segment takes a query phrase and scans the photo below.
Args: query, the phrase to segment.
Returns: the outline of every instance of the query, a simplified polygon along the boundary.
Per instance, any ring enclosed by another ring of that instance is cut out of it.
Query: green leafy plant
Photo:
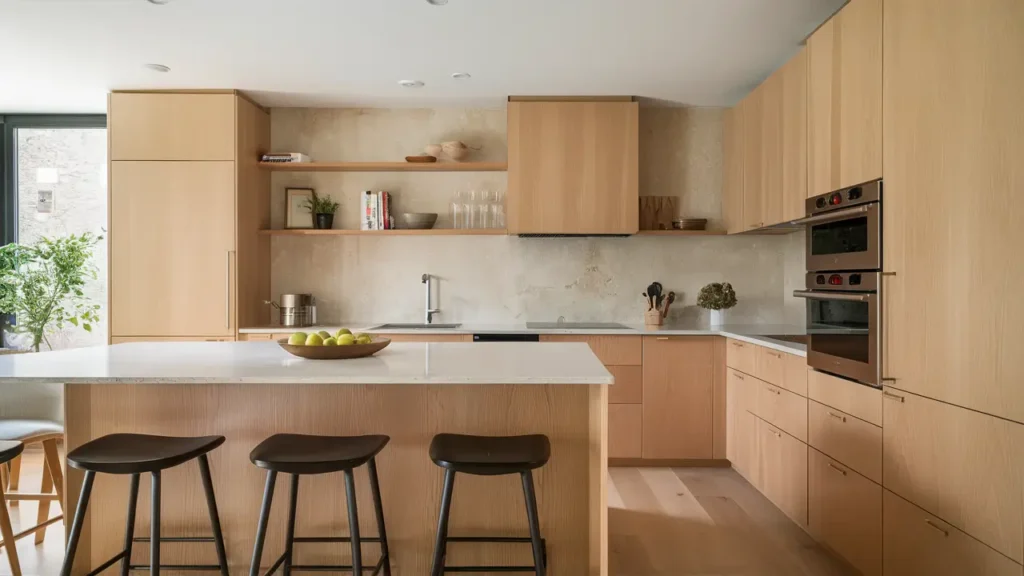
[[[735,292],[730,283],[712,283],[703,287],[699,292],[697,300],[698,306],[711,310],[720,310],[732,308],[737,304],[737,300]]]
[[[313,192],[312,197],[305,202],[304,206],[309,209],[314,214],[335,214],[339,206],[338,202],[333,201],[330,195],[322,197]]]
[[[103,237],[88,233],[55,239],[44,238],[31,245],[8,244],[0,248],[0,314],[16,316],[16,323],[11,327],[15,333],[26,333],[32,335],[32,348],[38,352],[43,341],[52,349],[46,334],[63,328],[69,324],[91,332],[93,323],[99,320],[98,313],[100,306],[91,302],[84,294],[85,280],[97,278],[97,269],[90,261],[94,247]]]

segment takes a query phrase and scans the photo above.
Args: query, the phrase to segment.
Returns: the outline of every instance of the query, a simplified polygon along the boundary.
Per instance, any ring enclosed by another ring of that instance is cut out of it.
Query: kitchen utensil
[[[452,160],[459,161],[465,158],[469,153],[469,147],[461,141],[448,141],[441,144],[442,152]]]
[[[442,152],[442,146],[439,144],[431,144],[424,147],[425,154],[432,156],[436,158],[440,157]]]
[[[400,213],[398,216],[399,229],[429,229],[433,227],[438,217],[437,213]]]
[[[656,308],[660,307],[662,295],[662,285],[656,281],[648,286],[647,293],[651,301],[651,307]]]
[[[287,339],[281,339],[277,341],[284,350],[297,357],[313,360],[335,360],[361,358],[373,355],[386,347],[391,343],[391,339],[374,337],[370,344],[335,345],[327,346],[315,346],[293,345],[289,344]]]
[[[675,301],[675,293],[671,290],[666,297],[664,303],[661,313],[663,318],[667,317],[668,315],[671,304]]]
[[[437,161],[436,157],[432,155],[427,155],[426,154],[422,155],[406,156],[405,159],[407,162],[414,163],[433,163]]]
[[[310,294],[282,294],[280,304],[272,301],[264,301],[265,304],[270,305],[279,310],[279,322],[282,327],[304,327],[314,325],[316,321],[316,305],[315,298]]]

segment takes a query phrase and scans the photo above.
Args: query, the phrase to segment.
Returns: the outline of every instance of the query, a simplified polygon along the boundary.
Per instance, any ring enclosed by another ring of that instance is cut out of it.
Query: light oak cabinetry
[[[744,165],[743,192],[743,227],[744,231],[757,229],[763,226],[762,213],[763,168],[762,159],[764,112],[764,85],[761,84],[738,104],[743,120],[743,161]]]
[[[727,366],[744,373],[753,375],[757,373],[756,365],[759,347],[753,344],[739,340],[727,339],[726,360]]]
[[[793,521],[802,526],[807,526],[807,445],[763,420],[757,419],[759,476],[758,489]]]
[[[257,233],[269,223],[269,176],[258,169],[258,156],[269,148],[269,117],[266,112],[232,91],[220,93],[111,93],[108,118],[111,153],[109,172],[109,307],[111,340],[168,337],[187,339],[235,338],[238,326],[267,324],[270,310],[261,303],[269,297],[269,242]]]
[[[1021,566],[965,533],[887,490],[883,490],[883,572],[886,576],[893,575],[961,576],[968,575],[1003,576],[1021,576],[1024,572]]]
[[[831,548],[857,568],[865,576],[877,576],[881,574],[882,554],[882,487],[848,467],[813,448],[808,448],[808,530],[811,535]]]
[[[883,33],[882,0],[853,0],[811,35],[807,42],[808,68],[807,112],[808,134],[808,196],[814,196],[882,177],[882,57]],[[922,51],[919,56],[940,65],[935,54]],[[934,89],[941,84],[916,85],[916,90]],[[914,24],[919,30],[927,27],[918,20]]]
[[[231,342],[236,340],[232,337],[210,337],[206,338],[186,337],[110,337],[110,344],[118,344],[136,342],[182,342],[195,341],[218,342]]]
[[[713,446],[712,432],[714,359],[714,337],[674,336],[645,336],[643,340],[643,458],[648,459],[711,459]]]
[[[807,425],[807,399],[767,382],[759,381],[757,387],[757,402],[755,408],[755,412],[757,416],[788,433],[801,441],[806,443]]]
[[[882,428],[834,408],[809,399],[807,411],[808,444],[860,473],[876,483],[882,483]]]
[[[786,222],[801,218],[806,214],[805,201],[807,194],[807,163],[808,153],[807,130],[807,88],[808,76],[807,49],[803,48],[776,73],[781,75],[781,137],[779,138],[781,154],[781,216],[778,220],[768,219],[772,223]]]
[[[430,343],[445,342],[473,342],[473,337],[469,334],[381,334],[380,336],[396,342]]]
[[[759,485],[757,419],[753,414],[756,401],[756,392],[747,376],[729,367],[726,375],[727,393],[727,457],[735,469],[754,487]]]
[[[723,120],[723,190],[722,197],[723,217],[726,230],[728,234],[743,232],[746,228],[743,217],[744,177],[744,127],[742,106],[735,106],[724,111]]]
[[[1015,248],[1024,243],[1024,203],[1020,202],[1024,183],[1024,116],[1021,112],[1021,94],[1024,89],[1024,4],[1017,0],[953,0],[936,3],[919,0],[885,0],[884,173],[885,182],[884,263],[891,276],[884,281],[887,325],[886,376],[896,378],[893,387],[1024,423],[1024,301],[1015,293],[1024,283],[1024,271]]]
[[[639,404],[609,404],[608,409],[608,458],[622,458],[637,459],[642,457],[643,407]]]
[[[508,142],[509,160],[507,205],[509,232],[513,234],[635,234],[639,228],[638,161],[638,103],[630,101],[517,101],[513,99],[508,104]]]

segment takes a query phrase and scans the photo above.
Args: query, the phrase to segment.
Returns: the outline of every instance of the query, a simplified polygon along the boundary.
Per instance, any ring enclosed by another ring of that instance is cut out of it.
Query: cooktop
[[[609,330],[624,329],[628,329],[628,327],[622,324],[607,322],[527,322],[525,326],[529,329],[605,329]]]

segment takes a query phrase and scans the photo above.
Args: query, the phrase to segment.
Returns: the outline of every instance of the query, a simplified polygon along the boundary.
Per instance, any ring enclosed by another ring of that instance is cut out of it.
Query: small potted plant
[[[333,201],[329,194],[322,197],[313,192],[312,197],[306,202],[306,206],[314,216],[314,228],[322,230],[332,229],[334,216],[339,206],[338,202]]]
[[[699,307],[709,310],[710,314],[710,325],[717,326],[724,324],[722,311],[734,307],[737,303],[736,293],[730,283],[712,283],[703,287],[698,294],[697,303]]]

